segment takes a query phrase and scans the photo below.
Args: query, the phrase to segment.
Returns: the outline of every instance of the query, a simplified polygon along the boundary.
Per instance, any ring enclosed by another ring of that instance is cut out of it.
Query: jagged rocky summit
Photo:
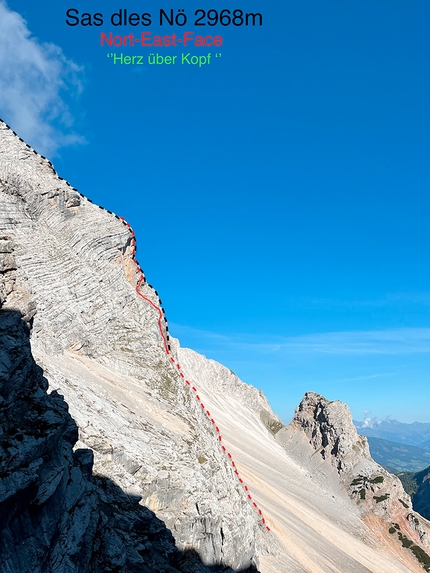
[[[357,437],[345,406],[308,393],[290,425],[285,428],[260,391],[240,381],[230,370],[170,340],[170,354],[166,354],[164,339],[168,334],[164,318],[159,325],[159,295],[145,282],[139,288],[145,299],[135,293],[140,274],[134,261],[134,235],[115,215],[97,207],[58,177],[50,163],[32,150],[4,124],[0,122],[0,298],[1,308],[0,397],[1,444],[0,453],[0,573],[83,571],[206,571],[213,566],[226,571],[259,570],[263,573],[403,573],[423,570],[412,551],[402,546],[398,531],[423,551],[427,544],[428,522],[410,510],[410,499],[370,458],[365,440]]]
[[[422,564],[430,569],[430,558],[426,553],[430,553],[429,522],[413,510],[410,496],[405,492],[399,478],[389,473],[371,458],[367,438],[357,433],[348,407],[340,401],[330,401],[315,393],[308,391],[297,408],[293,420],[289,426],[281,429],[276,438],[299,463],[303,462],[307,448],[312,467],[320,483],[339,483],[355,503],[364,521],[374,527],[379,538],[388,544],[392,541],[391,536],[400,541],[403,547],[410,548]]]

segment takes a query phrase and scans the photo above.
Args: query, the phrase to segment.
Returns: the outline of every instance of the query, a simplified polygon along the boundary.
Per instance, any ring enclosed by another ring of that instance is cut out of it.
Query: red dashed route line
[[[136,251],[136,245],[135,234],[130,225],[126,222],[124,218],[119,217],[110,211],[99,206],[99,208],[104,210],[113,215],[123,223],[130,231],[132,238],[130,244],[132,251],[132,259],[136,266],[136,269],[140,277],[136,286],[136,292],[139,296],[150,304],[159,314],[158,323],[166,354],[170,357],[170,361],[177,367],[177,371],[179,375],[191,389],[199,403],[204,413],[208,418],[215,429],[217,435],[217,441],[221,444],[221,448],[226,455],[234,469],[234,473],[237,477],[253,506],[258,513],[261,522],[265,527],[268,532],[270,529],[266,524],[262,511],[249,492],[249,488],[245,484],[241,477],[231,454],[222,443],[222,438],[220,430],[210,413],[206,408],[197,392],[197,388],[188,381],[183,373],[180,365],[171,355],[170,346],[168,342],[168,336],[164,332],[162,322],[164,318],[166,333],[168,330],[167,321],[157,292],[152,286],[147,283],[143,273],[135,257]],[[18,137],[16,133],[10,126],[5,123],[6,127],[35,154],[44,160],[48,162],[57,178],[63,181],[83,198],[92,203],[92,201],[80,193],[58,174],[55,170],[52,163],[45,157],[36,152],[30,145],[26,144],[22,138]],[[151,300],[145,296],[140,291],[140,287],[144,283],[153,289],[159,300],[160,306],[158,306]]]
[[[134,257],[135,253],[135,250],[132,246],[132,252],[133,260],[136,264],[138,273],[141,275],[136,286],[136,292],[139,296],[150,304],[159,314],[158,322],[160,333],[162,337],[166,354],[170,356],[170,361],[176,365],[180,377],[184,379],[186,384],[191,387],[191,390],[195,393],[195,397],[198,401],[202,409],[215,427],[215,431],[218,435],[218,442],[222,442],[222,438],[219,427],[216,424],[209,411],[205,407],[200,397],[197,393],[197,388],[190,383],[185,377],[182,371],[180,364],[176,362],[175,358],[171,356],[170,347],[163,331],[162,322],[163,317],[167,324],[167,321],[164,316],[161,308],[148,298],[143,295],[139,290],[142,283],[146,282],[143,273]],[[221,448],[229,459],[229,460],[240,483],[243,487],[247,495],[247,498],[253,503],[253,507],[257,510],[261,519],[261,523],[266,527],[267,531],[270,531],[269,525],[267,526],[261,510],[253,499],[250,493],[247,484],[246,486],[240,476],[230,452],[228,452],[225,446],[221,444]],[[120,219],[130,230],[134,238],[134,233],[128,223],[120,216]]]
[[[140,278],[136,287],[136,291],[139,296],[148,302],[154,309],[158,311],[159,314],[158,323],[160,331],[163,341],[165,349],[167,354],[169,354],[169,348],[166,337],[163,331],[162,323],[161,322],[164,317],[161,308],[156,305],[149,299],[142,294],[139,290],[141,285],[145,280],[142,271],[139,271],[142,273]]]

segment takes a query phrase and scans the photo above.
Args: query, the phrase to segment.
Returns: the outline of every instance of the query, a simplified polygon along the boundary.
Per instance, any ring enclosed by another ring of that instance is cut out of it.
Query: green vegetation
[[[405,536],[400,532],[398,532],[398,536],[400,541],[402,542],[402,546],[406,548],[410,548],[413,544],[413,541],[408,538]]]
[[[198,462],[201,464],[205,463],[208,460],[203,456],[199,456],[198,458]]]
[[[278,421],[270,415],[270,414],[266,409],[262,409],[260,412],[260,418],[263,423],[272,435],[274,435],[282,429],[283,425],[282,423]]]
[[[413,541],[408,538],[398,531],[398,539],[402,542],[402,546],[411,550],[419,562],[423,567],[425,571],[430,572],[430,556],[422,549],[418,546],[413,543]],[[394,533],[392,526],[389,530],[390,533]],[[397,527],[398,529],[398,524],[395,524]]]
[[[384,477],[382,476],[377,476],[374,478],[369,480],[369,483],[373,484],[382,483],[384,481]]]
[[[367,483],[372,484],[374,484],[383,483],[384,479],[385,478],[381,475],[377,476],[373,478],[369,479],[365,476],[363,476],[359,475],[358,477],[354,479],[351,483],[351,487]]]
[[[386,494],[385,494],[381,496],[373,496],[373,497],[376,501],[376,503],[379,503],[388,499],[389,495],[387,492]]]
[[[352,494],[358,494],[360,499],[362,500],[366,499],[366,489],[368,484],[370,485],[379,484],[384,481],[384,477],[380,475],[370,479],[365,476],[360,475],[355,478],[351,481],[350,487],[353,488],[357,487],[362,489],[352,491]],[[388,497],[388,493],[384,496],[379,496],[381,497],[374,496],[377,502],[384,501]]]
[[[430,486],[430,466],[416,473],[410,472],[402,472],[396,475],[401,481],[406,492],[411,496],[412,508],[427,519],[430,519]],[[404,501],[399,500],[405,508],[410,509],[409,503],[407,506]]]
[[[274,435],[282,429],[283,425],[282,423],[275,420],[270,420],[268,424],[268,427],[272,434]]]
[[[399,499],[399,502],[407,509],[409,509],[409,507],[403,500]]]
[[[403,472],[396,475],[399,477],[406,492],[412,497],[418,490],[418,485],[416,477],[416,473],[412,472]]]
[[[423,550],[418,546],[414,545],[410,548],[410,549],[426,571],[429,572],[430,570],[430,556]]]
[[[397,531],[398,539],[402,542],[402,547],[406,548],[413,552],[414,555],[421,565],[426,572],[430,573],[430,555],[425,552],[421,547],[415,545],[413,541],[399,531],[400,527],[398,523],[393,523],[389,528],[389,534],[395,534]]]
[[[430,556],[422,549],[418,545],[414,545],[414,542],[407,538],[406,535],[402,535],[399,530],[396,535],[398,535],[403,547],[409,548],[421,564],[425,571],[430,571]]]

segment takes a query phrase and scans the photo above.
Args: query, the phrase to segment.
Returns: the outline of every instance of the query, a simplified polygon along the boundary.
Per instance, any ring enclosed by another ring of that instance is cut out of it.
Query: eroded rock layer
[[[236,569],[245,568],[256,562],[258,553],[255,542],[257,523],[252,508],[217,443],[213,428],[203,417],[166,354],[160,334],[156,309],[136,295],[135,288],[138,277],[132,260],[134,240],[130,231],[116,216],[94,205],[57,176],[48,161],[35,153],[4,124],[0,122],[0,232],[3,257],[4,288],[0,293],[7,309],[21,308],[32,328],[31,341],[37,361],[46,369],[51,389],[61,390],[79,427],[80,447],[91,446],[95,455],[95,473],[112,477],[128,493],[138,495],[170,528],[180,549],[196,549],[205,563],[230,565]],[[158,304],[159,300],[153,289],[144,283],[141,289],[145,296]],[[206,463],[198,461],[204,455]]]
[[[47,395],[48,382],[31,356],[27,326],[18,310],[0,310],[0,573],[104,573],[109,572],[210,573],[195,551],[180,551],[176,548],[172,534],[153,512],[139,504],[140,498],[126,495],[109,477],[92,477],[93,453],[90,449],[72,449],[78,439],[78,429],[71,417],[64,399],[55,390]]]

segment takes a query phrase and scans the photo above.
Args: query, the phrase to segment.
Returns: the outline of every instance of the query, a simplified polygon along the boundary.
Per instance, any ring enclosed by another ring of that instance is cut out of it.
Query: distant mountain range
[[[415,422],[410,424],[400,422],[396,420],[373,421],[367,420],[362,422],[354,421],[358,433],[367,437],[377,438],[406,445],[415,446],[430,451],[430,423]]]
[[[367,437],[371,454],[374,460],[392,473],[405,472],[418,472],[430,465],[430,423],[415,422],[410,424],[400,422],[396,420],[367,420],[362,422],[354,421],[358,433]]]

